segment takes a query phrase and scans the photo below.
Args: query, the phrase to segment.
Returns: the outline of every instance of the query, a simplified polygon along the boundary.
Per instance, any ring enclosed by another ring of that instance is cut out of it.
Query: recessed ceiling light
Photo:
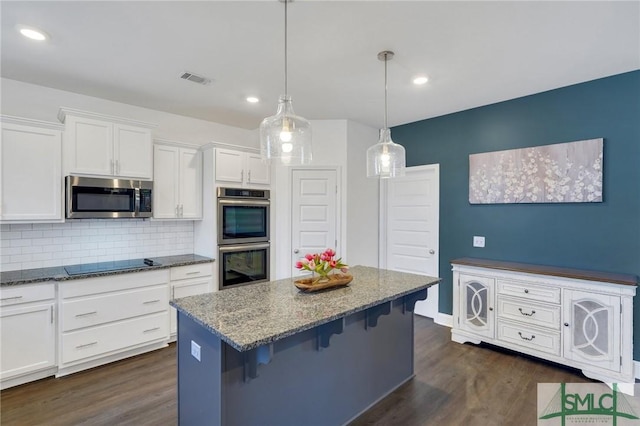
[[[30,39],[38,41],[43,41],[49,39],[49,35],[45,32],[37,28],[21,25],[17,26],[17,28],[20,33],[24,36]]]
[[[252,103],[257,103],[259,102],[259,98],[254,96],[248,96],[246,99],[247,102]]]
[[[413,79],[413,83],[416,85],[422,85],[427,83],[428,81],[428,77],[426,76],[418,76]]]

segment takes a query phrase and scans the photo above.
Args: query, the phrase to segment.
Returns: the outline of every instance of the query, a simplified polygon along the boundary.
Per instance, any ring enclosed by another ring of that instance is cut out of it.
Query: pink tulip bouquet
[[[310,254],[306,254],[304,258],[299,261],[295,265],[297,269],[310,271],[319,275],[318,281],[328,280],[328,275],[337,269],[346,274],[348,270],[348,265],[342,262],[341,258],[335,258],[336,252],[332,249],[328,248],[323,253]]]

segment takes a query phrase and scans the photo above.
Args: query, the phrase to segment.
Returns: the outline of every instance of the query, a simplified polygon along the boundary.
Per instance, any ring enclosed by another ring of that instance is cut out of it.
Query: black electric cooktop
[[[153,266],[161,266],[161,264],[150,259],[135,259],[131,260],[113,261],[73,265],[63,267],[68,275],[75,275],[97,273],[124,270],[149,268]]]

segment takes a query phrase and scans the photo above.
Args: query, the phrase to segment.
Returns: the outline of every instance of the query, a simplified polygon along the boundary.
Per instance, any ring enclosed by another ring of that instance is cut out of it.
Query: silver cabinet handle
[[[183,204],[180,204],[180,217],[183,217]]]
[[[188,272],[184,275],[191,275],[200,274],[200,271],[194,271],[190,272]]]
[[[0,298],[0,301],[18,300],[24,296],[14,296],[12,297]]]
[[[179,217],[179,205],[176,205],[175,210],[175,216],[178,217]]]
[[[93,312],[89,312],[75,315],[75,317],[80,318],[78,317],[83,317],[91,315],[93,315],[97,314],[97,311],[91,311]]]
[[[112,158],[110,161],[110,166],[111,174],[115,174],[114,160]]]
[[[143,304],[151,304],[160,302],[160,300],[158,299],[154,299],[156,300],[152,300],[143,302]]]
[[[241,170],[241,181],[244,181],[244,170]]]
[[[96,345],[99,343],[96,341],[76,346],[76,349],[81,349]]]
[[[116,174],[119,175],[120,173],[120,169],[119,160],[116,160]]]
[[[251,181],[251,170],[249,170],[248,173],[248,183],[252,182]]]
[[[157,327],[149,329],[143,331],[143,333],[148,333],[159,330],[160,328],[161,327]]]

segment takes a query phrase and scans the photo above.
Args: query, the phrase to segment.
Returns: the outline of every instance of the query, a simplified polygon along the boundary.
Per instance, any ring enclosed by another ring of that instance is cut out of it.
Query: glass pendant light
[[[276,115],[265,118],[260,125],[260,140],[262,157],[267,160],[277,160],[287,165],[295,165],[308,164],[312,161],[311,138],[311,129],[310,122],[304,118],[296,115],[293,110],[291,98],[287,93],[287,4],[294,0],[279,0],[285,4],[285,39],[284,94],[280,96]]]
[[[378,59],[385,62],[385,99],[384,122],[384,128],[380,129],[379,139],[378,143],[370,147],[367,151],[367,177],[389,178],[394,177],[404,176],[406,164],[406,156],[404,146],[392,142],[390,129],[387,126],[387,63],[395,54],[391,51],[383,51],[378,54]]]

